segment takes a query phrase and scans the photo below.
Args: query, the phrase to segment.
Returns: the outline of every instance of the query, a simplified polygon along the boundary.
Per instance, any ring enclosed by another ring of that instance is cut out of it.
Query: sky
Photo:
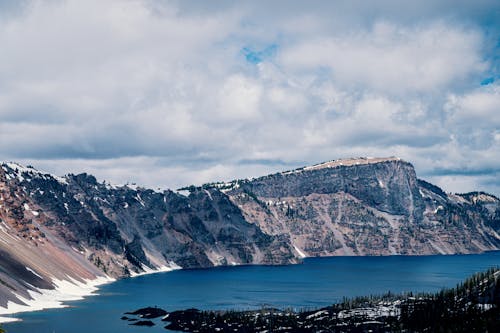
[[[274,1],[46,0],[0,0],[0,160],[27,164],[58,175],[86,172],[115,184],[136,183],[147,187],[175,189],[185,185],[258,176],[335,159],[363,156],[397,156],[414,164],[419,177],[438,185],[448,192],[483,190],[500,196],[500,2],[495,0],[387,1]]]

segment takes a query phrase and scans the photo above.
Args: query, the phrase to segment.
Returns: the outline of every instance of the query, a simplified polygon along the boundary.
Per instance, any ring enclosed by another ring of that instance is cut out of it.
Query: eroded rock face
[[[411,164],[396,158],[382,159],[355,159],[331,162],[245,181],[213,185],[223,189],[235,204],[242,210],[246,220],[256,224],[265,232],[271,235],[287,235],[299,252],[309,256],[346,255],[434,254],[471,253],[498,249],[500,245],[499,234],[500,201],[493,196],[482,193],[458,195],[447,195],[438,187],[418,179]]]
[[[344,163],[306,168],[293,171],[266,176],[243,184],[237,192],[246,191],[254,193],[257,197],[266,198],[299,197],[306,197],[312,194],[324,194],[343,193],[350,194],[366,205],[391,214],[419,217],[424,205],[418,190],[416,174],[411,164],[397,159],[381,159],[376,163],[370,163],[365,159],[360,159],[358,164]]]
[[[411,164],[396,158],[381,159],[355,159],[334,161],[250,180],[235,181],[225,184],[213,184],[189,188],[189,195],[184,195],[171,191],[158,192],[129,185],[117,186],[101,183],[89,174],[71,175],[61,178],[11,163],[0,165],[0,289],[0,307],[21,294],[29,298],[28,291],[34,288],[54,289],[53,279],[91,279],[103,274],[114,277],[122,277],[164,267],[178,267],[191,268],[238,264],[280,264],[295,263],[303,256],[466,253],[500,249],[500,201],[495,197],[481,192],[449,196],[437,187],[417,178]]]
[[[93,176],[85,174],[71,175],[61,178],[42,173],[36,170],[10,163],[0,165],[0,249],[5,254],[0,257],[0,289],[9,291],[0,300],[13,299],[12,294],[30,287],[49,289],[55,287],[51,282],[52,278],[62,279],[69,277],[77,279],[91,279],[101,273],[114,277],[121,277],[167,266],[191,268],[236,264],[283,264],[297,262],[290,244],[285,238],[266,234],[257,226],[246,221],[241,212],[223,192],[213,189],[197,189],[187,197],[170,191],[160,192],[128,186],[117,187],[97,182]]]

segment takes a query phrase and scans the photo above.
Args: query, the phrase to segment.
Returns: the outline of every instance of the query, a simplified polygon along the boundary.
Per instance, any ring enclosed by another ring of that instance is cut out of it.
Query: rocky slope
[[[417,178],[413,166],[409,163],[396,158],[376,159],[366,159],[362,158],[329,162],[313,166],[267,176],[253,180],[211,185],[221,188],[242,211],[247,221],[254,223],[269,235],[286,235],[297,250],[307,256],[352,255],[435,254],[472,253],[498,249],[500,245],[499,226],[500,201],[496,197],[483,193],[471,193],[459,195],[448,195],[437,187]]]
[[[417,178],[412,165],[396,158],[379,159],[355,159],[334,161],[255,179],[188,187],[189,195],[184,195],[171,191],[158,192],[129,185],[115,186],[99,182],[89,174],[71,175],[60,178],[12,163],[0,164],[0,314],[12,311],[16,304],[26,304],[49,291],[64,293],[67,283],[81,287],[96,281],[179,267],[190,268],[237,264],[280,264],[295,263],[302,256],[466,253],[500,249],[500,200],[482,192],[450,196],[437,187]]]
[[[0,313],[10,313],[15,304],[29,304],[38,297],[39,289],[57,291],[62,288],[61,283],[69,281],[79,287],[99,277],[120,277],[181,267],[186,268],[209,267],[216,265],[247,264],[284,264],[297,262],[295,253],[285,238],[265,234],[258,226],[246,222],[240,210],[219,190],[203,189],[193,191],[188,197],[169,191],[160,193],[132,186],[114,187],[104,183],[98,183],[94,177],[86,174],[71,175],[61,178],[42,173],[30,167],[24,167],[11,163],[3,163],[0,169]]]

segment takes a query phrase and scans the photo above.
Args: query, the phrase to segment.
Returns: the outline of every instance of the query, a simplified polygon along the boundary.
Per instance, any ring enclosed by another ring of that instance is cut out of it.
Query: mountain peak
[[[27,179],[31,179],[32,177],[36,177],[46,179],[50,179],[50,178],[54,179],[60,183],[66,184],[67,182],[66,178],[56,176],[48,173],[43,172],[37,169],[30,165],[24,166],[19,163],[15,162],[0,162],[0,172],[4,172],[7,179],[16,178],[20,181]]]
[[[407,162],[397,157],[392,156],[390,157],[360,157],[348,158],[333,160],[312,165],[303,167],[296,169],[288,171],[280,172],[284,175],[303,172],[304,171],[311,171],[331,168],[356,166],[359,165],[364,165],[381,163],[397,161]]]

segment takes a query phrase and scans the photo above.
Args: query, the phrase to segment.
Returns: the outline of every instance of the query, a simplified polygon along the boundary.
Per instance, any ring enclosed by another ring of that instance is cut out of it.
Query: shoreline
[[[99,295],[98,291],[100,286],[117,281],[117,279],[106,276],[100,276],[95,279],[83,280],[86,282],[80,282],[72,278],[65,280],[60,280],[54,279],[53,282],[56,287],[54,290],[44,289],[38,289],[35,291],[27,291],[33,299],[27,299],[21,296],[16,297],[27,305],[20,304],[9,301],[7,308],[0,307],[0,324],[22,321],[23,320],[14,316],[19,313],[40,311],[46,309],[65,308],[70,306],[66,302],[81,300],[89,296]],[[500,252],[500,250],[488,250],[476,253],[433,254],[409,255],[390,255],[382,256],[378,255],[368,256],[336,256],[314,257],[306,256],[300,260],[309,259],[316,259],[342,257],[349,257],[353,258],[366,257],[399,257],[404,256],[413,257],[471,255],[478,255],[490,252]],[[161,266],[155,269],[146,266],[142,266],[143,272],[139,273],[132,273],[128,278],[133,278],[141,276],[184,269],[171,261],[170,266]],[[209,268],[217,268],[223,266],[215,266]]]
[[[52,279],[52,283],[55,285],[55,289],[42,289],[28,290],[31,300],[16,294],[16,296],[23,304],[16,303],[12,301],[7,301],[7,307],[0,307],[0,324],[22,321],[23,320],[14,316],[19,313],[41,311],[47,309],[65,308],[70,306],[67,302],[82,300],[86,297],[97,295],[101,286],[117,281],[118,279],[103,275],[99,276],[94,279],[85,279],[81,282],[73,278],[69,277],[65,280]],[[165,272],[181,269],[183,268],[173,263],[172,266],[162,266],[155,269],[143,266],[144,272],[131,274],[129,278],[134,278],[140,276]]]

